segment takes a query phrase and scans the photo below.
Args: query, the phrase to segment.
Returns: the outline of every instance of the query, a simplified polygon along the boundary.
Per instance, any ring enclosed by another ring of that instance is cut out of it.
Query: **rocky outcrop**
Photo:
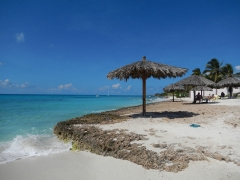
[[[113,130],[103,130],[91,124],[94,123],[110,123],[122,121],[127,118],[118,115],[99,113],[101,114],[96,114],[84,116],[79,118],[75,118],[68,121],[60,122],[56,125],[54,129],[54,133],[60,138],[64,140],[72,140],[73,145],[73,149],[86,150],[101,155],[107,156],[111,156],[115,158],[127,160],[142,166],[148,169],[153,169],[164,170],[172,172],[177,172],[182,170],[188,167],[189,160],[205,160],[206,158],[200,153],[192,149],[175,149],[174,146],[169,145],[165,144],[156,144],[152,146],[164,149],[159,153],[147,149],[139,142],[146,139],[145,135],[130,133],[125,130],[121,130],[117,129]]]

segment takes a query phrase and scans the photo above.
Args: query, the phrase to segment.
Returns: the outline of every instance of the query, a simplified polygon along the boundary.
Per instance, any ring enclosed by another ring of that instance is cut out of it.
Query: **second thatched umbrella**
[[[193,87],[198,86],[214,86],[215,84],[214,82],[201,76],[194,75],[190,75],[192,76],[183,79],[175,83],[175,84],[187,86],[195,86]]]
[[[212,91],[212,88],[205,86],[197,86],[193,88],[192,87],[191,91]]]
[[[196,91],[201,91],[201,96],[202,94],[203,96],[202,91],[212,91],[212,88],[205,86],[197,86],[193,88],[190,90],[195,92]]]
[[[166,92],[172,92],[173,94],[173,103],[174,101],[174,92],[177,91],[181,91],[185,90],[184,87],[184,86],[174,84],[170,84],[170,85],[166,87],[163,89],[165,93]]]
[[[130,77],[134,79],[136,78],[141,79],[142,79],[142,91],[143,111],[143,116],[145,116],[146,112],[146,79],[151,77],[161,79],[161,78],[172,77],[180,77],[186,73],[188,69],[184,68],[181,68],[173,66],[165,65],[166,64],[157,63],[146,60],[146,56],[143,56],[142,60],[122,67],[108,73],[107,78],[110,79],[116,78],[118,79],[127,81]]]
[[[228,78],[222,80],[217,83],[217,86],[220,87],[228,87],[228,90],[230,94],[230,97],[232,97],[233,88],[231,87],[240,87],[240,81],[236,78],[232,77],[228,77]]]
[[[222,80],[217,83],[217,86],[220,87],[230,87],[228,86],[236,87],[240,87],[240,81],[236,78],[232,77],[228,77],[228,78]]]
[[[190,75],[192,76],[183,79],[175,83],[176,84],[186,86],[192,86],[196,87],[197,86],[216,86],[216,84],[212,81],[201,76],[194,75]],[[194,92],[194,103],[195,101],[195,90]]]

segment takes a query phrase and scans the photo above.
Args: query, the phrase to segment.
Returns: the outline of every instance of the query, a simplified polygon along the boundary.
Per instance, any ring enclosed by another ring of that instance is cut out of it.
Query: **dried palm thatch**
[[[194,75],[190,75],[192,76],[183,79],[175,83],[176,84],[186,86],[212,86],[210,87],[215,86],[215,83],[212,81],[201,76]]]
[[[143,101],[143,116],[145,116],[146,110],[146,79],[151,77],[161,79],[161,78],[172,77],[180,77],[186,73],[188,69],[184,68],[181,68],[153,62],[146,60],[146,56],[144,56],[141,61],[135,62],[131,64],[127,65],[115,70],[108,73],[107,78],[110,79],[116,78],[118,79],[127,81],[130,78],[135,79],[137,79],[135,78],[142,79]]]
[[[184,86],[174,84],[170,84],[170,85],[166,87],[163,89],[165,93],[166,92],[172,92],[173,94],[173,103],[174,101],[174,92],[177,91],[181,91],[185,90]]]
[[[192,87],[191,91],[212,91],[212,88],[205,86],[197,86],[193,88]]]
[[[140,61],[127,65],[115,70],[110,72],[107,76],[108,79],[111,79],[116,78],[122,80],[124,80],[123,79],[127,81],[130,77],[133,79],[137,78],[140,79],[143,77],[143,73],[146,79],[151,77],[161,79],[161,78],[172,77],[180,77],[186,73],[187,71],[187,69],[185,68],[181,68],[164,64],[152,62],[148,60],[147,61],[145,55],[142,59],[142,61]]]
[[[175,83],[176,84],[186,86],[208,86],[213,87],[217,85],[212,81],[201,76],[194,75],[190,75],[192,76],[183,79]],[[195,89],[194,91],[194,99],[193,103],[196,103],[195,98]]]
[[[222,80],[217,83],[217,86],[220,87],[230,87],[228,86],[235,87],[240,87],[240,80],[236,79],[238,78],[233,77],[229,77],[227,78]]]
[[[166,92],[171,92],[177,90],[181,91],[182,90],[186,90],[183,88],[185,87],[181,85],[171,84],[170,85],[166,87],[163,89],[165,93]]]

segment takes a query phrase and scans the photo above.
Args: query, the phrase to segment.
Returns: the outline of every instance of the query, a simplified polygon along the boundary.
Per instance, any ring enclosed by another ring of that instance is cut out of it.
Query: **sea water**
[[[142,103],[142,96],[117,96],[76,95],[0,95],[0,163],[3,163],[26,157],[47,155],[70,150],[71,142],[65,143],[57,138],[53,133],[53,128],[58,122],[81,116],[87,114],[101,112],[116,109],[123,107],[138,105]],[[161,101],[161,99],[152,99],[152,96],[147,102]]]

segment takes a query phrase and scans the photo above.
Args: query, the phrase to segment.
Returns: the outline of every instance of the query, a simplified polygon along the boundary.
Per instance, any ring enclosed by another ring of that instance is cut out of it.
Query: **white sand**
[[[176,173],[168,172],[161,172],[157,170],[147,170],[140,166],[124,160],[120,160],[109,157],[105,157],[85,152],[68,152],[64,153],[47,156],[28,158],[0,165],[0,180],[55,180],[53,179],[61,180],[71,179],[72,180],[113,180],[123,180],[127,179],[136,180],[151,180],[168,179],[166,180],[175,179],[183,180],[190,179],[199,180],[206,179],[217,180],[224,179],[239,180],[240,174],[239,167],[231,163],[227,163],[211,159],[209,162],[204,161],[198,162],[191,162],[188,168],[181,172]]]
[[[184,120],[180,123],[163,120],[162,118],[136,118],[128,121],[115,124],[98,126],[104,129],[127,129],[128,131],[147,135],[149,140],[138,142],[143,144],[149,149],[159,152],[162,149],[157,149],[152,146],[152,143],[163,143],[172,144],[177,148],[204,146],[209,151],[213,153],[219,153],[229,158],[237,163],[220,161],[208,157],[208,161],[195,161],[189,163],[189,167],[180,172],[176,173],[154,170],[147,170],[140,166],[125,160],[121,160],[110,157],[105,157],[86,152],[68,152],[46,156],[27,158],[0,165],[0,180],[51,180],[55,179],[62,180],[70,179],[97,180],[121,180],[129,179],[136,180],[161,179],[166,180],[175,179],[182,180],[191,179],[200,180],[205,179],[218,180],[223,179],[240,180],[240,166],[235,165],[240,161],[240,126],[235,127],[224,122],[227,120],[240,120],[240,99],[226,99],[207,104],[206,108],[210,105],[233,105],[237,111],[229,112],[226,106],[226,115],[221,117],[211,115],[207,116],[197,116],[193,118],[202,126],[199,128],[191,128],[188,123],[184,123]],[[202,117],[208,118],[212,121],[206,123],[205,120],[201,120]]]

